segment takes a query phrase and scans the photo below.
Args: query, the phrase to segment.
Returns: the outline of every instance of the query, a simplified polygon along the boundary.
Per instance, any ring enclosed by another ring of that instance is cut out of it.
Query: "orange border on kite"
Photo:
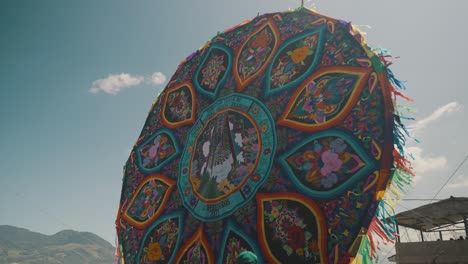
[[[382,196],[379,197],[379,191],[386,191],[387,184],[391,184],[387,180],[392,174],[390,172],[393,165],[393,142],[384,143],[382,151],[382,156],[380,161],[381,167],[380,172],[380,176],[377,182],[376,192],[374,197],[377,201],[381,200]],[[381,89],[383,94],[385,108],[384,110],[385,114],[384,119],[384,139],[393,138],[393,125],[393,116],[394,108],[391,96],[390,88],[390,84],[386,77],[386,73],[384,72],[379,74],[378,79],[381,85]],[[392,126],[391,130],[388,129],[388,125]]]

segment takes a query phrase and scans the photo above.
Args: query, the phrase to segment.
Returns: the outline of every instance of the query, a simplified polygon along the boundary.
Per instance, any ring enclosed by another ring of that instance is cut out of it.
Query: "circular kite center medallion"
[[[188,135],[185,150],[181,159],[180,175],[178,185],[183,198],[184,204],[196,217],[205,220],[215,220],[225,217],[250,200],[268,175],[271,168],[276,140],[274,124],[270,114],[263,105],[256,99],[242,95],[231,95],[217,100],[203,112]]]
[[[192,155],[192,161],[189,171],[189,180],[193,187],[196,195],[201,199],[207,201],[214,201],[227,196],[243,185],[245,181],[254,171],[258,164],[258,160],[261,147],[260,132],[256,123],[251,118],[248,113],[226,109],[216,114],[207,122],[199,133],[195,145],[196,152]]]

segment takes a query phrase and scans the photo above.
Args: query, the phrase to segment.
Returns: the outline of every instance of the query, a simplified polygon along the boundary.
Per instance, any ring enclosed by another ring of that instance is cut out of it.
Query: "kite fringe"
[[[389,54],[389,51],[382,48],[372,50],[378,57],[384,68],[390,83],[389,89],[392,97],[394,109],[394,132],[393,166],[390,172],[392,174],[391,179],[385,191],[381,191],[378,195],[381,200],[369,227],[366,236],[362,239],[360,247],[354,263],[377,263],[379,260],[376,252],[382,244],[386,245],[390,243],[394,243],[397,237],[396,222],[394,218],[394,211],[396,204],[402,197],[407,187],[412,184],[415,175],[412,170],[411,163],[408,158],[412,156],[405,152],[404,146],[409,138],[418,142],[418,140],[412,137],[402,120],[414,120],[413,118],[404,116],[400,111],[401,109],[409,113],[413,113],[413,109],[406,107],[397,104],[397,99],[402,98],[412,103],[412,99],[404,95],[402,91],[406,89],[405,82],[397,79],[393,73],[389,68],[394,57]]]
[[[123,252],[122,247],[122,246],[119,242],[117,236],[116,240],[115,253],[115,263],[118,264],[125,264],[124,258],[122,252]]]

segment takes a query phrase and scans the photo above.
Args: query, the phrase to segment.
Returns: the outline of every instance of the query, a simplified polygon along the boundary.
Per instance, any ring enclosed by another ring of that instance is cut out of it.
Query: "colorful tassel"
[[[373,219],[368,229],[366,236],[361,242],[360,248],[358,254],[352,263],[356,264],[361,263],[365,264],[378,262],[378,256],[376,252],[380,244],[394,243],[397,236],[396,223],[393,218],[396,202],[401,199],[401,195],[405,192],[405,188],[411,184],[415,175],[412,171],[411,164],[406,155],[404,145],[409,137],[419,143],[418,140],[410,136],[409,131],[401,120],[414,120],[414,118],[402,115],[398,110],[403,110],[409,113],[415,112],[413,109],[396,104],[397,98],[402,98],[409,102],[413,100],[405,95],[400,91],[406,89],[405,83],[397,79],[388,67],[392,64],[392,57],[387,50],[381,48],[373,50],[377,55],[381,63],[385,68],[387,76],[390,81],[390,90],[393,100],[395,109],[394,116],[394,142],[393,159],[392,178],[376,211],[376,215]]]

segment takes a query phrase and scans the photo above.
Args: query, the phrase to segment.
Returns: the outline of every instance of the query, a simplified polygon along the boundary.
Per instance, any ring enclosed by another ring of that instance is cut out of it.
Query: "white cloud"
[[[407,150],[413,156],[414,160],[411,160],[411,163],[413,170],[417,176],[416,175],[415,181],[417,181],[421,178],[421,174],[424,173],[445,168],[448,162],[447,158],[444,156],[430,156],[426,154],[422,148],[418,147],[408,147]]]
[[[462,107],[458,102],[452,102],[440,107],[434,111],[428,116],[420,120],[419,120],[413,124],[411,130],[420,130],[424,128],[430,124],[431,123],[437,120],[446,114],[461,111]]]
[[[92,86],[88,91],[92,93],[97,93],[101,91],[110,94],[114,94],[114,95],[118,93],[122,90],[127,88],[141,84],[144,80],[144,77],[136,75],[135,76],[125,73],[116,74],[110,75],[106,78],[93,81]]]
[[[150,82],[155,85],[159,85],[163,84],[166,80],[167,79],[165,75],[161,72],[156,72],[151,75],[151,77]]]
[[[138,75],[131,75],[126,73],[114,74],[110,75],[106,78],[100,79],[93,81],[91,88],[90,87],[89,92],[94,93],[103,92],[114,95],[118,93],[122,90],[134,86],[142,84],[144,82],[148,84],[155,85],[160,85],[164,83],[167,79],[165,75],[161,72],[155,72],[149,77],[145,77]]]
[[[468,188],[468,177],[463,174],[455,178],[453,182],[448,184],[447,187],[448,188],[458,188],[462,187],[466,189],[467,186]]]

